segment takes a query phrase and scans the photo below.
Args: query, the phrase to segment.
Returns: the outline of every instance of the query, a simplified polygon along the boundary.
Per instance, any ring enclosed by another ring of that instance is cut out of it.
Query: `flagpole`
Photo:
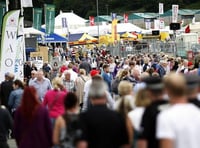
[[[10,11],[9,10],[9,0],[6,0],[6,12]]]
[[[96,3],[97,7],[96,5],[97,9],[97,23],[98,35],[98,45],[99,43],[99,11],[98,0],[96,0]]]

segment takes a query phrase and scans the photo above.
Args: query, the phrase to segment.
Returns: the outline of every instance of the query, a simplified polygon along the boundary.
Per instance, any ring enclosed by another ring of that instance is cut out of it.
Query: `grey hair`
[[[92,99],[99,99],[105,97],[106,93],[106,92],[108,88],[107,84],[102,80],[92,80],[92,85],[91,83],[90,88],[88,93],[88,97]]]

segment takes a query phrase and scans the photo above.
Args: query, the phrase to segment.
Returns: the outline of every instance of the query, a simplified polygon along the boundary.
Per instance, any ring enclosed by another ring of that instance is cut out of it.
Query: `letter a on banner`
[[[17,46],[17,34],[19,18],[20,10],[14,10],[12,11],[8,11],[10,12],[6,13],[3,19],[2,34],[1,42],[0,59],[0,81],[3,81],[4,79],[4,75],[6,72],[10,72],[14,74],[14,63],[16,55]]]

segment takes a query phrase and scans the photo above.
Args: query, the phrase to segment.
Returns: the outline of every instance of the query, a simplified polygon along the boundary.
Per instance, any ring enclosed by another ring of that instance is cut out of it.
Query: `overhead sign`
[[[164,13],[163,3],[159,3],[159,13],[160,15]]]
[[[178,20],[178,15],[179,5],[172,5],[172,23],[176,23]]]

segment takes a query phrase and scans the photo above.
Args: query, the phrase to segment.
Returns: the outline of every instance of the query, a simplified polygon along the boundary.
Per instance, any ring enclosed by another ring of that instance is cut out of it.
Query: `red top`
[[[43,103],[43,105],[48,107],[50,117],[52,118],[56,118],[60,115],[64,113],[65,109],[64,108],[64,101],[65,95],[68,93],[64,91],[49,90],[45,95]]]

